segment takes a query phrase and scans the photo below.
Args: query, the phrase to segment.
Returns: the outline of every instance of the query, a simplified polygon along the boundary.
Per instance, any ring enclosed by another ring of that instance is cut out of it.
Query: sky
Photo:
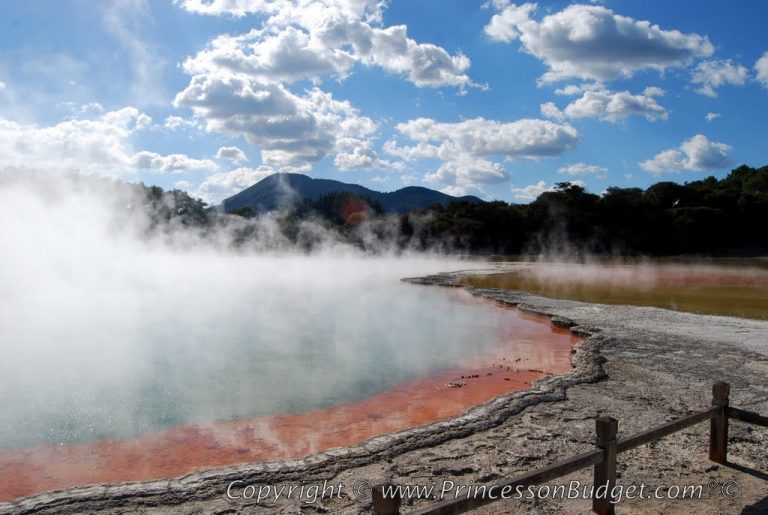
[[[662,180],[682,182],[724,176],[737,165],[768,165],[768,34],[764,31],[768,3],[759,1],[605,1],[517,3],[502,0],[7,0],[0,3],[0,167],[72,169],[184,190],[214,204],[275,172],[291,172],[355,183],[385,192],[412,185],[512,202],[528,202],[560,181],[577,182],[598,195],[610,186],[643,187]]]

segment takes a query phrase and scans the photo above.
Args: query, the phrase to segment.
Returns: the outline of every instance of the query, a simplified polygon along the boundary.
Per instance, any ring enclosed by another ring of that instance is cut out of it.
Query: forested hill
[[[312,178],[303,174],[280,173],[271,175],[246,189],[224,200],[223,206],[226,213],[246,209],[256,213],[260,213],[293,207],[306,200],[313,201],[330,194],[341,193],[349,193],[378,203],[384,211],[400,213],[416,209],[422,209],[436,203],[444,205],[459,201],[482,202],[479,198],[473,196],[455,197],[428,188],[411,186],[392,192],[378,192],[356,184],[350,184],[333,180]]]

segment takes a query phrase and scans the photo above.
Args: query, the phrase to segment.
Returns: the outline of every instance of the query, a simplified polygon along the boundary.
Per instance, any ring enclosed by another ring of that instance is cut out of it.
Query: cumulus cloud
[[[25,125],[11,120],[0,119],[0,161],[8,165],[38,168],[77,169],[87,173],[109,174],[118,175],[143,170],[154,172],[176,172],[189,169],[216,169],[216,164],[209,160],[198,160],[182,154],[163,155],[148,151],[134,152],[131,139],[136,133],[151,127],[151,118],[134,107],[127,107],[119,110],[106,112],[96,118],[84,119],[70,119],[48,126]]]
[[[199,186],[196,192],[197,196],[210,203],[217,204],[226,198],[235,194],[242,190],[251,186],[264,178],[277,172],[274,168],[267,166],[260,166],[256,168],[241,167],[227,172],[219,172],[208,176]]]
[[[466,72],[470,65],[469,59],[460,52],[453,55],[441,47],[428,43],[419,43],[408,37],[406,25],[380,27],[381,13],[387,2],[363,0],[321,0],[310,2],[299,0],[263,1],[226,1],[202,2],[196,0],[176,2],[184,8],[198,13],[244,15],[248,13],[260,13],[268,16],[262,27],[238,36],[223,35],[216,38],[201,52],[185,61],[184,69],[191,74],[222,72],[242,73],[253,78],[290,82],[307,79],[318,81],[325,75],[335,75],[340,78],[346,77],[354,65],[376,66],[393,73],[401,74],[418,87],[471,86],[472,82]]]
[[[394,162],[380,158],[377,152],[375,152],[368,141],[350,137],[339,138],[336,147],[338,152],[334,160],[334,165],[342,171],[367,170],[389,168],[398,169],[402,168],[402,162]]]
[[[260,25],[242,35],[223,34],[213,39],[200,51],[183,62],[182,67],[191,77],[189,85],[175,97],[174,106],[192,109],[196,117],[204,121],[207,130],[245,138],[250,143],[261,148],[262,163],[272,166],[306,166],[330,155],[341,170],[377,169],[399,166],[379,157],[373,145],[377,125],[351,105],[320,89],[323,78],[345,79],[356,66],[376,67],[402,76],[418,87],[458,87],[461,93],[473,84],[466,72],[470,65],[469,59],[460,52],[453,53],[430,43],[420,43],[410,38],[406,25],[383,26],[381,13],[388,2],[374,0],[175,0],[176,5],[198,14],[235,16],[260,15]],[[296,84],[311,81],[313,88],[297,91]]]
[[[547,191],[551,191],[555,188],[549,186],[543,181],[538,181],[537,183],[522,187],[513,187],[512,191],[515,199],[522,202],[529,202],[535,200],[538,196]]]
[[[712,97],[719,96],[715,88],[725,85],[744,85],[749,75],[749,71],[746,67],[735,64],[730,60],[712,60],[699,63],[694,69],[691,74],[691,82],[699,86],[695,91],[700,94]]]
[[[186,119],[182,117],[173,115],[174,116],[169,116],[165,119],[163,124],[163,128],[170,131],[174,131],[187,128],[200,129],[200,126],[196,120]]]
[[[583,163],[575,163],[558,169],[558,173],[572,175],[605,175],[609,172],[607,168],[595,165],[590,165]]]
[[[154,152],[146,151],[141,151],[131,156],[130,163],[133,168],[149,171],[178,173],[188,170],[213,170],[218,167],[213,161],[206,159],[195,159],[183,154],[178,154],[162,155]]]
[[[704,135],[698,134],[683,142],[679,148],[662,151],[652,159],[641,162],[640,167],[644,170],[656,174],[677,171],[706,171],[725,168],[731,164],[730,150],[732,146],[725,144],[708,140]]]
[[[590,83],[588,82],[577,85],[575,84],[570,84],[563,87],[555,89],[554,93],[557,95],[566,96],[573,96],[584,92],[585,91],[597,89],[601,89],[601,85],[594,83]]]
[[[180,180],[175,182],[173,187],[176,189],[189,192],[192,186],[190,182],[186,180]]]
[[[173,0],[175,4],[193,13],[220,16],[225,15],[239,17],[254,14],[260,14],[281,17],[303,15],[309,18],[313,16],[323,16],[323,11],[333,8],[348,16],[364,19],[369,22],[376,22],[381,21],[382,12],[388,2],[384,0],[316,0],[312,3],[289,0]]]
[[[223,35],[212,40],[208,47],[184,62],[183,68],[192,75],[203,73],[238,73],[262,80],[272,80],[290,83],[301,80],[320,81],[323,76],[331,75],[345,79],[355,65],[376,66],[389,72],[402,75],[418,87],[470,86],[471,81],[466,72],[470,65],[469,59],[461,53],[452,55],[442,48],[428,43],[418,43],[407,36],[407,27],[403,25],[384,28],[374,27],[361,20],[332,16],[332,9],[322,21],[289,18],[281,23],[301,23],[298,27],[293,25],[256,29],[239,36]]]
[[[756,61],[754,68],[756,76],[756,80],[762,84],[768,90],[768,50]]]
[[[547,102],[540,105],[540,111],[542,116],[560,121],[565,121],[566,117],[565,113],[552,102]]]
[[[658,96],[662,97],[666,95],[666,91],[664,89],[657,87],[653,86],[649,86],[644,89],[643,94],[646,96],[650,97],[654,97]]]
[[[244,152],[239,148],[235,146],[229,146],[227,147],[220,147],[216,154],[216,159],[222,159],[229,160],[235,163],[240,163],[248,161],[248,159]]]
[[[461,155],[468,155],[477,157],[500,156],[508,159],[523,158],[535,158],[558,155],[577,144],[579,137],[578,130],[567,124],[557,124],[546,120],[524,119],[512,122],[503,122],[481,118],[475,118],[456,123],[441,123],[429,118],[421,118],[398,124],[396,128],[399,132],[419,144],[415,147],[406,148],[406,153],[418,149],[426,155],[418,157],[439,157],[444,160]]]
[[[544,84],[572,77],[602,81],[631,76],[642,70],[662,71],[670,67],[683,66],[695,58],[710,56],[715,49],[706,36],[683,33],[677,30],[666,30],[648,21],[641,21],[617,14],[604,6],[576,4],[544,17],[539,21],[532,18],[537,6],[533,3],[517,5],[504,1],[493,1],[493,5],[497,11],[485,28],[485,33],[493,40],[501,42],[520,41],[522,50],[544,62],[550,70],[540,78]]]
[[[559,124],[544,120],[524,119],[512,122],[502,122],[480,118],[471,119],[456,123],[440,123],[428,118],[421,118],[398,124],[395,129],[414,143],[403,147],[392,140],[385,143],[384,150],[409,162],[415,159],[438,159],[444,162],[437,170],[424,176],[426,181],[442,183],[453,192],[481,191],[481,184],[506,181],[509,175],[503,165],[490,160],[495,157],[508,160],[521,159],[533,159],[559,155],[576,145],[579,140],[578,131],[568,124]]]
[[[522,187],[513,187],[511,190],[516,201],[517,200],[526,203],[534,200],[543,193],[557,190],[557,186],[549,186],[543,181],[539,181],[533,184]],[[582,181],[577,180],[573,181],[568,181],[572,184],[583,188],[587,185]]]
[[[712,112],[708,112],[705,116],[706,121],[710,122],[715,120],[721,117],[721,114],[719,113]]]
[[[188,87],[176,96],[174,103],[177,107],[190,107],[206,124],[206,129],[235,137],[242,136],[250,143],[262,148],[261,155],[265,164],[276,166],[300,166],[314,162],[335,151],[345,138],[353,137],[364,141],[378,128],[371,119],[362,116],[349,102],[335,100],[331,94],[314,88],[301,95],[292,94],[282,83],[264,82],[239,76],[222,77],[198,75],[194,77]]]
[[[575,119],[582,118],[596,118],[604,121],[617,122],[633,115],[643,116],[650,121],[668,118],[668,112],[653,97],[664,93],[660,88],[648,88],[641,94],[633,94],[628,91],[611,91],[600,87],[600,89],[587,89],[581,97],[572,102],[562,110],[551,101],[541,105],[541,112],[543,116],[561,121],[567,118]]]
[[[424,178],[425,182],[446,185],[440,190],[445,193],[457,196],[462,196],[472,192],[482,192],[482,185],[502,182],[507,180],[509,176],[503,165],[484,159],[468,159],[463,157],[458,159],[445,162],[434,172],[426,174]]]

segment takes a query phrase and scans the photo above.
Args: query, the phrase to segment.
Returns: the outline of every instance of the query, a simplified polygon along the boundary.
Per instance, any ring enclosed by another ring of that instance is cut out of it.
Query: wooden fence
[[[611,492],[616,483],[616,467],[618,454],[657,440],[707,420],[710,421],[709,459],[724,465],[727,461],[728,423],[732,419],[768,428],[768,417],[729,406],[730,385],[719,381],[712,386],[712,407],[691,414],[621,440],[617,440],[618,421],[611,417],[600,417],[596,419],[596,445],[595,449],[536,470],[522,474],[497,484],[489,485],[486,491],[490,490],[512,492],[519,487],[524,488],[553,480],[590,466],[594,466],[594,488],[607,484],[607,492]],[[464,513],[501,499],[485,496],[447,500],[409,513],[413,515],[443,515]],[[379,485],[372,490],[373,511],[379,515],[394,515],[400,513],[402,498],[392,498],[392,485]],[[615,513],[615,500],[606,495],[601,498],[593,497],[593,511],[601,515],[611,515]]]

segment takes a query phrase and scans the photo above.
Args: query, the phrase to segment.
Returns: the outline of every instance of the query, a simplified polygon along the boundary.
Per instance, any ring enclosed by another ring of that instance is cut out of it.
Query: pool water
[[[7,384],[17,395],[0,395],[1,409],[10,415],[0,420],[0,499],[7,500],[47,490],[78,485],[172,477],[203,468],[246,462],[300,457],[334,447],[354,445],[370,437],[450,417],[507,392],[528,388],[534,379],[570,370],[570,350],[577,340],[566,330],[551,327],[548,321],[474,297],[463,290],[417,286],[375,276],[365,280],[342,281],[334,288],[312,286],[274,288],[268,284],[220,310],[210,297],[189,298],[191,311],[208,315],[192,319],[160,306],[142,309],[142,330],[115,335],[115,348],[110,348],[111,334],[104,333],[101,346],[88,346],[89,354],[68,351],[65,343],[39,358],[41,367],[59,365],[60,373]],[[80,325],[57,327],[64,334],[85,330]],[[33,358],[22,353],[18,360]]]

